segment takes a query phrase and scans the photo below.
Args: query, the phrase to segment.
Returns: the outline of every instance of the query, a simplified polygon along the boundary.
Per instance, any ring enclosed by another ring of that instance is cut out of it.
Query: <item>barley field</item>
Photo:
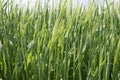
[[[6,0],[6,3],[4,0],[0,0],[0,80],[119,80],[120,78],[120,19],[119,17],[120,7],[115,8],[113,3],[108,3],[109,0],[106,0],[106,7],[100,6],[94,1],[90,3],[87,8],[80,6],[72,8],[72,3],[68,6],[67,0],[61,0],[59,3],[58,8],[53,7],[49,8],[47,0],[46,1],[45,7],[41,7],[41,3],[37,2],[34,8],[30,10],[29,8],[25,9],[17,6],[13,6],[12,0]]]

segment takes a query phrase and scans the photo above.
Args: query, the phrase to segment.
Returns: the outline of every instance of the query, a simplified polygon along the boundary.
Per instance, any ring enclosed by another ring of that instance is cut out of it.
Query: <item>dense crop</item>
[[[66,0],[62,5],[61,1],[58,8],[53,7],[49,8],[46,3],[45,7],[43,9],[39,3],[36,3],[35,8],[30,10],[28,9],[19,8],[18,6],[12,6],[13,2],[8,1],[4,3],[4,0],[0,0],[0,79],[5,80],[116,80],[120,79],[120,20],[118,16],[119,9],[116,13],[115,7],[114,9],[114,4],[107,4],[107,7],[99,6],[94,2],[89,4],[88,8],[84,8],[79,6],[72,9],[72,3],[69,8]]]

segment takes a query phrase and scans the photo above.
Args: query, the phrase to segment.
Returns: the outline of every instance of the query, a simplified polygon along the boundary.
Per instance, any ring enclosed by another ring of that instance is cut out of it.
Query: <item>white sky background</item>
[[[34,8],[34,6],[36,3],[36,1],[40,1],[41,5],[42,3],[42,8],[44,6],[44,2],[48,0],[46,0],[13,0],[14,2],[14,4],[16,4],[25,8],[27,8],[28,4],[29,1],[29,8]],[[93,1],[91,0],[72,0],[72,3],[74,7],[77,6],[83,5],[81,6],[86,7],[87,7],[90,1]],[[49,0],[50,2],[49,1],[49,6],[52,6],[52,1],[54,1],[54,5],[55,4],[54,6],[59,6],[56,4],[59,3],[60,0],[53,0]],[[94,0],[99,2],[98,3],[99,5],[104,5],[105,7],[105,4],[103,4],[105,0]],[[120,3],[120,0],[108,0],[109,2],[113,1],[117,1],[116,2],[117,5],[119,1]],[[62,0],[60,1],[64,1],[66,0]],[[71,0],[67,0],[69,1]],[[97,4],[97,3],[96,3],[96,4]]]
[[[24,7],[27,7],[28,5],[28,1],[29,1],[31,7],[29,8],[32,8],[35,4],[36,0],[18,0],[14,0],[14,3]],[[89,1],[89,0],[72,0],[73,4],[73,6],[77,6],[75,5],[79,4],[84,6],[87,6]],[[44,5],[45,0],[38,0],[42,3],[43,7]],[[59,1],[60,0],[54,0],[54,2],[56,5]],[[50,2],[51,4],[52,0],[50,0]],[[64,1],[66,0],[62,0]],[[78,3],[76,2],[78,1]],[[54,4],[54,6],[55,6],[55,5]]]

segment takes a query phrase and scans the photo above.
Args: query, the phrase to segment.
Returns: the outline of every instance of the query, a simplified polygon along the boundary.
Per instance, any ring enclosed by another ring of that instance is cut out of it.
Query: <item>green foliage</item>
[[[57,80],[119,80],[120,78],[120,21],[118,16],[113,4],[108,4],[107,2],[107,7],[99,6],[94,2],[90,3],[87,9],[79,6],[75,8],[72,7],[72,1],[69,6],[67,0],[65,1],[63,5],[61,0],[58,8],[49,8],[47,1],[44,8],[42,8],[40,3],[36,1],[35,10],[34,8],[30,10],[29,8],[26,9],[20,8],[17,6],[13,7],[13,3],[8,0],[4,3],[4,0],[1,0],[0,3],[0,80]]]

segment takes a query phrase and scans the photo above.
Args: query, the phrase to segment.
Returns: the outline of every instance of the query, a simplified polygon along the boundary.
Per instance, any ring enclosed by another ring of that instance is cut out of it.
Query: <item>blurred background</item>
[[[93,1],[96,1],[96,4],[101,5],[103,5],[105,8],[106,4],[106,0],[68,0],[69,2],[72,1],[72,6],[75,7],[80,6],[84,7],[88,7],[88,4]],[[42,5],[42,7],[44,7],[45,1],[48,1],[46,0],[14,0],[14,4],[16,5],[16,4],[25,8],[29,5],[27,4],[29,3],[30,8],[34,7],[35,3],[36,5],[36,1],[38,2],[39,1]],[[49,1],[49,6],[53,6],[54,5],[56,8],[57,5],[60,1],[63,2],[66,0],[47,0]],[[114,1],[120,1],[118,0],[107,0],[108,3],[110,3]],[[52,4],[53,3],[54,1],[54,4]]]

